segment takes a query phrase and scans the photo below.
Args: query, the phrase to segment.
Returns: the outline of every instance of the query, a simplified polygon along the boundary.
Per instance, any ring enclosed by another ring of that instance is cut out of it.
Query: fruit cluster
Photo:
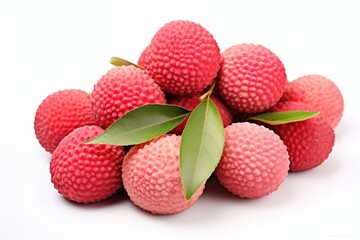
[[[250,44],[241,44],[232,46],[221,53],[217,43],[212,35],[202,25],[189,21],[178,20],[167,23],[158,30],[139,58],[138,65],[126,64],[112,68],[95,84],[91,94],[75,89],[58,91],[45,98],[36,111],[34,124],[35,134],[41,146],[52,155],[50,166],[51,180],[58,192],[68,199],[80,203],[87,203],[99,201],[109,197],[123,186],[133,203],[145,210],[157,214],[172,214],[180,212],[192,206],[202,194],[206,181],[197,189],[190,199],[186,199],[180,173],[179,159],[181,139],[187,119],[170,132],[144,143],[134,145],[129,148],[108,144],[85,144],[84,142],[101,134],[118,119],[134,109],[149,104],[171,104],[180,106],[191,111],[200,104],[202,94],[213,86],[211,98],[220,114],[224,129],[225,142],[221,158],[215,170],[219,182],[230,192],[243,198],[260,198],[277,190],[290,171],[304,171],[318,166],[326,160],[331,152],[335,141],[334,129],[342,118],[344,104],[342,96],[336,85],[328,79],[319,75],[305,75],[289,83],[283,62],[271,51],[262,45]],[[271,125],[248,118],[261,113],[282,112],[292,110],[301,110],[321,112],[317,116],[306,120],[278,125]]]

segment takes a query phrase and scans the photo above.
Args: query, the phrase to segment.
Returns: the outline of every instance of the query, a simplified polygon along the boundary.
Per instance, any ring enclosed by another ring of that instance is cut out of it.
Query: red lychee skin
[[[144,68],[143,66],[145,65],[146,59],[147,59],[150,52],[150,48],[148,45],[143,52],[142,52],[138,61],[138,65]]]
[[[327,78],[319,75],[305,75],[291,82],[289,82],[283,95],[280,101],[290,101],[303,102],[311,106],[313,106],[316,111],[320,111],[322,116],[328,123],[332,128],[336,127],[340,121],[342,117],[344,108],[344,101],[341,93],[337,86],[333,82]]]
[[[175,105],[180,106],[190,111],[194,110],[201,102],[199,98],[200,98],[201,94],[195,94],[197,95],[178,96],[167,103]],[[225,127],[231,124],[232,122],[233,117],[228,108],[219,97],[214,96],[216,95],[211,95],[211,98],[216,106],[220,114],[223,124],[224,128]],[[181,135],[186,124],[188,119],[188,116],[185,120],[174,129],[171,131],[174,133]]]
[[[190,200],[186,200],[184,191],[181,183],[179,157],[181,137],[173,134],[158,138],[145,144],[134,146],[125,156],[122,167],[122,175],[124,187],[133,203],[141,208],[154,214],[173,214],[181,212],[192,206],[197,200],[203,191],[205,184],[202,185],[194,194]]]
[[[164,91],[176,95],[187,95],[199,93],[207,87],[217,75],[217,73],[220,68],[220,50],[217,43],[211,34],[205,28],[198,24],[190,21],[185,21],[179,20],[167,23],[156,32],[150,44],[141,55],[138,63],[146,69]]]
[[[166,103],[165,96],[160,87],[156,84],[152,78],[143,71],[133,66],[120,66],[112,69],[107,72],[94,86],[91,100],[93,112],[101,127],[106,128],[108,127],[118,119],[128,112],[138,107],[148,104],[162,104]]]
[[[273,52],[261,45],[249,44],[239,44],[226,49],[222,54],[221,69],[219,73],[218,87],[221,95],[226,103],[235,110],[244,113],[259,113],[268,109],[275,105],[281,97],[284,91],[287,80],[285,69],[281,61]]]
[[[121,163],[124,156],[124,152],[123,148],[119,146],[100,144],[84,144],[84,141],[94,138],[105,130],[97,126],[85,126],[76,129],[64,138],[54,152],[50,164],[51,180],[58,192],[70,200],[80,203],[88,203],[100,201],[111,196],[122,186],[121,175]]]
[[[262,126],[246,122],[241,123],[234,123],[225,128],[225,147],[220,161],[215,171],[220,183],[230,192],[243,198],[259,198],[267,195],[277,190],[288,174],[289,166],[289,156],[287,152],[286,147],[278,135],[269,129]]]
[[[290,171],[302,171],[311,169],[320,165],[326,160],[331,152],[334,145],[335,138],[334,131],[327,123],[320,114],[320,115],[304,121],[297,122],[274,126],[270,126],[280,137],[284,142],[288,150],[290,158]],[[271,112],[280,112],[294,110],[298,110],[315,111],[314,108],[304,103],[298,102],[281,102],[271,109]]]
[[[87,125],[96,125],[96,120],[92,113],[90,98],[88,94],[84,91],[76,89],[69,89],[58,91],[46,97],[39,106],[35,114],[34,127],[36,137],[43,148],[47,151],[51,153],[55,150],[61,140],[73,130],[79,127]]]

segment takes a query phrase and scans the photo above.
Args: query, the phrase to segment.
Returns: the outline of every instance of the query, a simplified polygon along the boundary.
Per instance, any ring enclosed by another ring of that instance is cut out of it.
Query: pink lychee
[[[122,167],[122,175],[124,187],[134,204],[145,210],[155,214],[173,214],[181,212],[192,206],[197,200],[202,193],[205,184],[200,187],[194,194],[190,200],[186,200],[184,190],[181,182],[179,157],[181,137],[173,134],[161,137],[144,144],[134,146],[125,156]]]
[[[287,78],[284,66],[278,57],[274,53],[264,46],[252,44],[239,44],[226,49],[222,54],[221,68],[219,72],[218,88],[221,95],[228,105],[235,110],[244,113],[259,113],[268,109],[275,105],[281,97],[284,91],[287,80]]]
[[[277,190],[288,174],[289,166],[289,156],[284,143],[274,132],[267,128],[253,123],[244,122],[242,123],[234,123],[225,128],[225,147],[220,161],[215,171],[220,183],[230,192],[243,198],[259,198],[269,194]]]
[[[302,102],[314,107],[315,111],[320,111],[322,116],[329,124],[333,129],[337,126],[341,119],[343,114],[344,106],[344,101],[341,93],[337,86],[329,79],[325,77],[318,75],[305,75],[293,81],[288,83],[287,87],[281,100],[284,101],[291,101]]]
[[[158,30],[152,39],[150,44],[141,55],[138,63],[147,70],[151,77],[155,79],[155,82],[159,84],[163,91],[177,95],[185,95],[199,93],[212,83],[213,79],[217,76],[217,73],[220,68],[220,51],[217,43],[211,34],[203,27],[199,24],[189,21],[177,20],[166,24]]]

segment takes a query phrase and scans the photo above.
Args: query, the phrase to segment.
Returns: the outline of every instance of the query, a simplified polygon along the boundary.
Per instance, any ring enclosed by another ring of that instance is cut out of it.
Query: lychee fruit
[[[332,129],[321,115],[303,121],[279,125],[270,126],[281,138],[287,147],[290,158],[290,171],[304,171],[318,166],[326,160],[331,152],[334,145],[335,137],[333,127]],[[313,107],[301,102],[280,102],[269,111],[274,112],[279,112],[295,110],[316,111]]]
[[[143,51],[140,56],[138,61],[138,65],[144,68],[143,66],[145,65],[146,59],[147,59],[150,52],[150,48],[148,45]]]
[[[195,95],[177,96],[169,101],[168,103],[171,104],[175,105],[180,106],[190,111],[194,110],[201,102],[200,99],[201,94],[197,94]],[[220,114],[223,124],[224,128],[232,123],[232,115],[227,107],[220,98],[214,95],[210,95],[212,100],[216,106]],[[183,120],[183,122],[179,124],[176,128],[172,130],[172,132],[181,135],[184,129],[188,119],[188,116],[187,118]]]
[[[205,183],[196,191],[190,200],[185,200],[185,193],[182,184],[180,174],[180,167],[179,158],[181,137],[173,134],[155,139],[145,144],[139,145],[135,145],[125,156],[122,167],[122,175],[124,187],[133,203],[141,208],[154,214],[174,214],[186,210],[194,204],[202,193],[204,188]]]
[[[252,123],[245,122],[241,123],[234,123],[225,128],[225,147],[220,161],[215,171],[220,183],[230,192],[243,198],[259,198],[267,195],[277,190],[288,174],[289,166],[289,156],[285,145],[278,135],[271,130],[262,126]]]
[[[341,93],[337,86],[332,81],[325,77],[318,75],[305,75],[293,81],[288,83],[288,84],[281,100],[284,101],[290,101],[303,102],[309,105],[314,107],[315,110],[320,112],[323,117],[333,129],[336,127],[340,121],[342,117],[344,108],[344,101]]]
[[[203,27],[199,24],[189,21],[177,20],[166,24],[158,30],[152,39],[150,44],[141,55],[138,63],[147,70],[150,76],[155,79],[155,82],[159,84],[163,91],[176,95],[187,95],[199,93],[212,83],[213,79],[217,76],[217,73],[220,68],[220,50],[217,43],[212,35]]]
[[[99,122],[101,127],[106,128],[108,127],[118,119],[128,112],[138,107],[148,104],[162,104],[166,103],[165,96],[159,86],[155,83],[153,79],[142,70],[133,66],[119,66],[110,70],[95,84],[91,96],[92,109],[96,118]]]
[[[97,126],[85,126],[76,129],[64,138],[53,153],[50,165],[51,180],[58,192],[70,200],[80,203],[89,203],[99,201],[109,197],[117,191],[122,186],[121,175],[121,163],[124,156],[124,152],[123,148],[119,146],[100,144],[84,144],[84,141],[91,139],[101,134],[104,130]]]
[[[68,89],[55,92],[45,98],[39,106],[35,114],[34,127],[36,137],[43,148],[47,151],[51,153],[53,152],[63,138],[76,128],[87,125],[96,125],[96,121],[91,108],[90,96],[84,91],[76,89]]]
[[[274,53],[264,46],[252,44],[239,44],[226,49],[222,54],[221,68],[219,72],[218,88],[220,93],[224,100],[230,107],[239,112],[252,114],[262,112],[274,106],[279,100],[283,93],[287,82],[287,78],[284,66],[280,60]]]

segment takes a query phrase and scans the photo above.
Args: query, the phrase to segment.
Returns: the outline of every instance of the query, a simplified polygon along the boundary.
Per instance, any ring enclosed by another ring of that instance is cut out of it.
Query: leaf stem
[[[141,69],[144,70],[144,68],[142,68],[142,67],[131,62],[121,58],[117,57],[113,57],[110,59],[110,63],[115,66],[121,66],[125,65],[127,66],[131,65]]]
[[[207,90],[202,96],[201,95],[199,99],[201,100],[199,101],[202,101],[207,97],[211,95],[215,87],[217,80],[216,78],[215,78],[212,83],[209,89],[210,90]]]

